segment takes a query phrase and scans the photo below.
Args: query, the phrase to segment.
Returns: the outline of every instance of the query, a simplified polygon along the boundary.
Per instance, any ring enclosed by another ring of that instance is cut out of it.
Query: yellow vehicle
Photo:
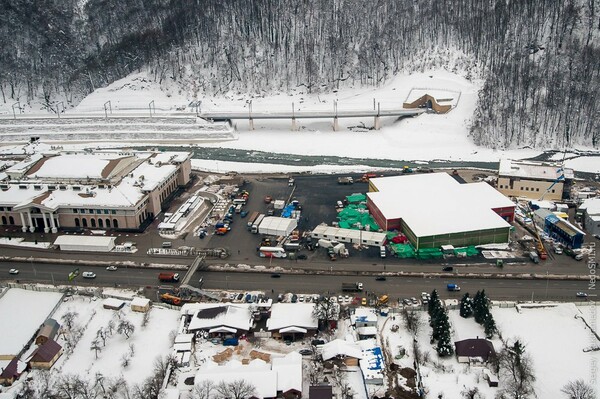
[[[383,295],[378,298],[378,305],[383,305],[388,303],[389,299],[388,295]]]

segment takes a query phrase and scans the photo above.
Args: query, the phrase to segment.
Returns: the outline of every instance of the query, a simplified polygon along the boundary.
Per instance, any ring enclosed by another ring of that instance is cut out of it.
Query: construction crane
[[[547,252],[545,248],[542,240],[539,234],[532,210],[528,203],[528,207],[530,214],[534,232],[536,237],[536,251],[538,255],[541,260],[546,260],[547,258]]]

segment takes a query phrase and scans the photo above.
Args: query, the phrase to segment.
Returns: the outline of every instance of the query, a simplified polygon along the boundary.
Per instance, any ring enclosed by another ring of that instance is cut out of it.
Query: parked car
[[[554,253],[558,255],[563,254],[563,250],[562,247],[561,247],[557,245],[557,246],[554,247]]]
[[[322,339],[315,339],[311,341],[311,345],[316,346],[324,345],[325,343],[326,342]]]
[[[428,304],[428,303],[430,299],[430,294],[429,294],[426,292],[422,292],[421,295],[421,300],[423,304]]]
[[[241,301],[244,297],[244,294],[240,293],[238,295],[237,293],[236,299],[237,301]]]
[[[239,342],[237,338],[228,338],[224,340],[223,343],[224,346],[236,346],[240,343]]]
[[[406,306],[411,306],[412,304],[411,300],[407,298],[403,299],[403,304]]]
[[[15,268],[9,270],[9,274],[13,274],[14,275],[19,274],[19,270],[17,269],[13,269]]]
[[[299,353],[304,356],[309,356],[313,354],[312,350],[308,349],[303,349],[299,350]]]
[[[82,275],[83,278],[89,278],[91,279],[96,278],[96,274],[92,272],[83,272]]]
[[[580,261],[583,259],[583,255],[578,251],[576,251],[570,248],[564,248],[564,253],[569,256],[573,257],[575,260]]]
[[[113,265],[109,266],[106,269],[106,270],[111,271],[116,271],[117,269],[117,267]]]
[[[361,301],[361,305],[364,306],[368,305],[367,304],[367,298],[363,297]]]
[[[284,299],[284,295],[282,294],[278,294],[277,299],[278,302],[282,302]]]
[[[413,297],[410,298],[413,305],[419,305],[419,302],[417,298]]]
[[[296,303],[298,300],[298,296],[295,294],[293,294],[291,298],[291,302],[294,303]]]

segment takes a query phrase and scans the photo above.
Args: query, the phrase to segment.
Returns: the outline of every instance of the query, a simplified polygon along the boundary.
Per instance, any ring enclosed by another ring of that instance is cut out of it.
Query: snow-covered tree
[[[461,299],[460,304],[460,310],[459,312],[461,317],[466,318],[471,317],[473,313],[473,301],[471,297],[470,298],[469,293],[465,293]]]

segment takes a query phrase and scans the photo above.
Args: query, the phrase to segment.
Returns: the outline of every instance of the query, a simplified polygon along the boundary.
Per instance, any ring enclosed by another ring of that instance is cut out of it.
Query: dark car
[[[324,345],[325,343],[325,341],[321,339],[315,339],[311,341],[311,345],[315,346]]]
[[[299,353],[304,356],[309,356],[313,354],[312,350],[308,349],[303,349],[299,350]]]
[[[384,276],[377,276],[375,280],[378,281],[386,281],[386,277]]]
[[[240,293],[239,293],[236,298],[237,301],[241,301],[244,297],[244,294]]]
[[[307,255],[303,254],[298,254],[297,257],[297,259],[301,260],[305,260],[307,259]]]
[[[272,273],[271,276],[271,278],[279,278],[282,276],[278,273]]]
[[[445,268],[444,266],[442,270],[445,272],[451,272],[453,271],[453,267],[451,266],[446,266]]]

